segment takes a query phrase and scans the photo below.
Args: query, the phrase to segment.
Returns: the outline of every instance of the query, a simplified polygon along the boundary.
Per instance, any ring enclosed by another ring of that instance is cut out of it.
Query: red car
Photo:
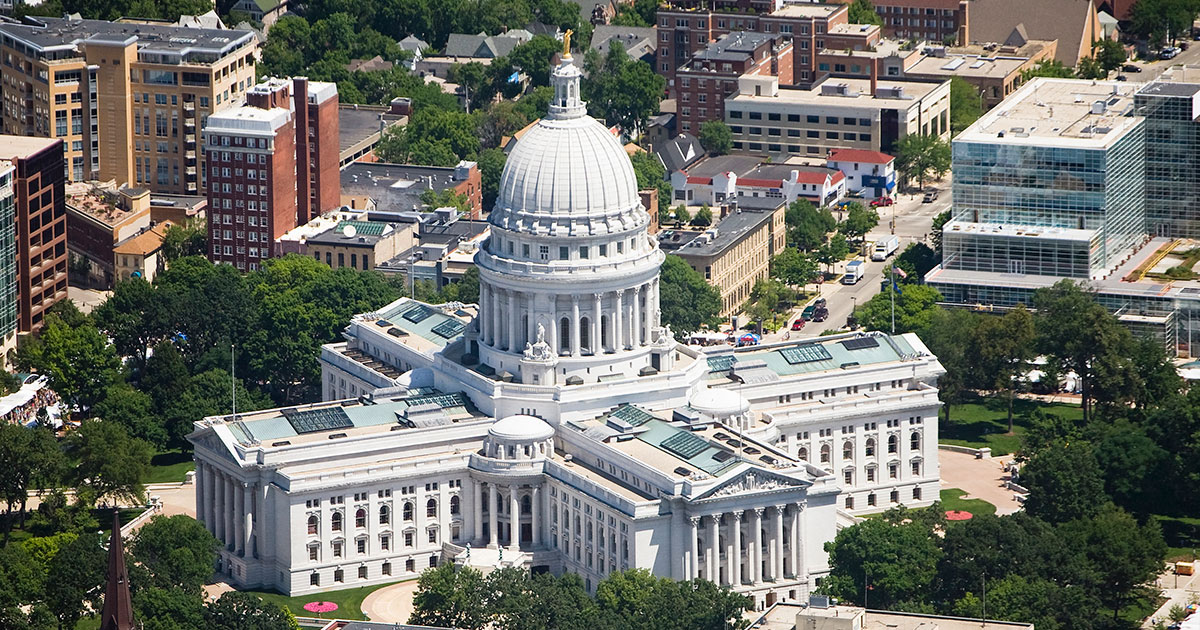
[[[890,206],[894,204],[894,199],[890,197],[881,197],[876,199],[871,202],[871,206],[876,208]]]
[[[799,318],[792,323],[791,330],[794,331],[798,331],[802,329],[806,321],[802,318]]]

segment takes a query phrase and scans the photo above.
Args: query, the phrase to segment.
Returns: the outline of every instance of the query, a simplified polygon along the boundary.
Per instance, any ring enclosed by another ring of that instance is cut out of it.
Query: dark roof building
[[[420,196],[428,189],[439,193],[450,188],[469,197],[472,210],[471,218],[482,218],[482,197],[479,170],[476,163],[464,161],[453,167],[441,167],[359,162],[348,164],[341,172],[341,190],[343,196],[353,196],[368,197],[374,201],[378,210],[388,212],[422,211],[427,209]]]

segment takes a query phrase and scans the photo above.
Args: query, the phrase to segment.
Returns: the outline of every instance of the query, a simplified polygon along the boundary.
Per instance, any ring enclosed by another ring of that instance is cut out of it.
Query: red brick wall
[[[268,195],[270,203],[269,214],[271,222],[269,231],[272,240],[277,239],[290,230],[297,227],[297,184],[295,180],[296,164],[296,131],[294,121],[280,127],[276,133],[274,153],[268,158],[267,174],[269,190]]]
[[[480,220],[482,217],[482,194],[481,175],[478,166],[471,167],[470,173],[467,179],[458,183],[455,187],[456,192],[467,195],[471,208],[470,218],[474,220]]]
[[[310,121],[315,122],[315,134],[313,138],[312,156],[315,162],[313,171],[316,176],[314,197],[316,201],[312,216],[338,208],[340,204],[340,177],[339,164],[340,158],[338,104],[340,99],[336,96],[319,105],[313,107],[310,116]]]
[[[67,296],[66,212],[64,191],[63,142],[56,142],[44,150],[16,159],[16,175],[14,182],[16,221],[18,296],[18,330],[22,332],[38,331],[43,325],[44,312]]]

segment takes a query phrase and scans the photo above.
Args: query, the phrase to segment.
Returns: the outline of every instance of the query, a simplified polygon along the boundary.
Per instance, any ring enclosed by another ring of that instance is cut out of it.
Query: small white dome
[[[493,438],[506,441],[535,442],[550,439],[555,435],[555,429],[542,420],[534,416],[526,415],[512,415],[496,421],[489,429],[489,436]]]
[[[698,411],[719,418],[725,418],[746,413],[750,408],[750,404],[745,398],[735,391],[724,389],[709,388],[696,393],[689,399],[689,406]]]
[[[610,214],[628,211],[640,207],[636,178],[628,155],[613,135],[600,123],[589,117],[563,119],[543,119],[526,132],[515,145],[504,166],[495,208],[503,212],[585,216]]]
[[[434,375],[432,369],[425,367],[421,367],[406,372],[396,379],[397,385],[412,389],[434,387]]]

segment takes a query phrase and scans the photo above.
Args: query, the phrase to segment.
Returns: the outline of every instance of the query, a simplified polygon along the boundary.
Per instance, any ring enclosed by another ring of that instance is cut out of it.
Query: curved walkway
[[[413,579],[376,590],[366,596],[361,605],[361,609],[370,621],[377,622],[406,624],[413,610],[412,602],[418,585],[418,579]]]
[[[1018,511],[1022,508],[1015,498],[1015,493],[1004,486],[1010,475],[1004,471],[1004,465],[1011,460],[1013,456],[1005,456],[986,459],[976,459],[974,455],[946,450],[938,450],[942,488],[958,488],[966,492],[963,499],[981,499],[996,506],[998,515],[1010,514]]]

